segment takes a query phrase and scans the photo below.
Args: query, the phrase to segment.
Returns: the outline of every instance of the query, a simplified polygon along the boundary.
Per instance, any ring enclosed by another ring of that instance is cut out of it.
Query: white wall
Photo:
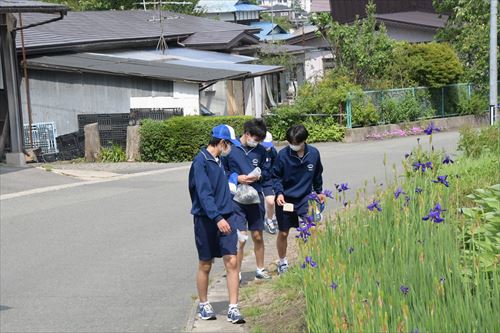
[[[174,88],[173,97],[164,96],[134,97],[130,97],[130,108],[183,108],[184,115],[199,115],[199,105],[200,101],[199,94],[199,85],[195,83],[174,82]]]
[[[324,74],[323,65],[323,58],[331,58],[332,56],[331,52],[321,50],[313,51],[305,53],[305,81],[313,83],[322,78]]]
[[[219,81],[207,89],[200,92],[200,104],[204,105],[211,111],[217,115],[227,115],[227,104],[226,81]]]

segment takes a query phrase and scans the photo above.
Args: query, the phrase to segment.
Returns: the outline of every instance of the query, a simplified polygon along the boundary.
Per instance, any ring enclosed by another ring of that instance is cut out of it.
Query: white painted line
[[[190,165],[185,166],[176,167],[165,169],[148,171],[121,175],[104,179],[92,180],[75,183],[59,185],[51,186],[23,191],[1,195],[0,196],[0,201],[5,200],[36,194],[48,192],[61,190],[70,188],[83,186],[120,180],[152,175],[160,174],[177,171],[185,170],[189,169]]]

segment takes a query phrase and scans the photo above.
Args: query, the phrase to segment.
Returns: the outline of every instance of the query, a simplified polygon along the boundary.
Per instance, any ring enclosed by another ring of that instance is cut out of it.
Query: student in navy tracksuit
[[[275,211],[275,198],[271,176],[263,187],[263,191],[265,198],[266,217],[264,222],[264,226],[266,231],[271,234],[275,234],[277,231],[277,222],[274,215]],[[266,137],[261,144],[266,149],[267,153],[267,157],[266,162],[270,171],[272,169],[275,160],[277,156],[277,151],[273,144],[273,138],[271,133],[267,131]]]
[[[244,246],[248,237],[245,233],[250,229],[254,247],[257,267],[256,274],[256,279],[269,279],[271,278],[264,265],[264,247],[263,236],[265,212],[263,193],[263,184],[267,183],[270,176],[270,170],[266,162],[267,154],[266,149],[258,143],[263,141],[266,135],[267,127],[262,119],[253,119],[244,123],[244,133],[240,138],[241,146],[235,147],[228,156],[223,159],[224,164],[227,172],[231,177],[237,176],[238,183],[251,185],[259,193],[260,199],[260,203],[256,204],[242,204],[235,202],[235,210],[238,220],[239,239],[240,243],[238,254],[238,261],[240,269],[243,256]],[[258,166],[261,170],[261,177],[248,176]]]
[[[233,128],[227,125],[218,125],[212,131],[212,137],[207,148],[203,148],[194,159],[189,174],[189,188],[192,204],[191,212],[194,218],[194,227],[195,239],[199,260],[199,266],[197,276],[197,282],[198,294],[200,302],[197,316],[204,320],[216,319],[215,313],[207,298],[208,281],[213,259],[223,257],[227,275],[227,282],[229,297],[228,321],[235,323],[245,322],[237,307],[238,291],[239,286],[238,282],[237,239],[233,202],[230,192],[226,174],[219,157],[227,155],[235,147],[240,145],[235,136]]]
[[[308,212],[308,197],[312,191],[317,192],[320,202],[324,202],[325,197],[322,193],[322,176],[323,168],[320,157],[319,151],[306,143],[308,136],[308,130],[302,125],[297,125],[290,127],[287,131],[286,136],[289,146],[284,148],[279,152],[272,170],[272,174],[274,189],[276,196],[276,216],[278,223],[279,232],[277,238],[277,247],[280,260],[278,267],[278,273],[281,274],[287,271],[288,265],[286,256],[287,246],[287,238],[289,233],[289,229],[293,227],[299,227],[299,218],[305,217]],[[293,204],[293,212],[287,212],[283,210],[285,203],[289,203]]]

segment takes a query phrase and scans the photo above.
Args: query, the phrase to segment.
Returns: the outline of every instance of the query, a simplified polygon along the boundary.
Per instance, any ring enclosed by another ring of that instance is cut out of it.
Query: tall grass
[[[498,332],[500,328],[500,272],[498,268],[486,271],[477,260],[463,261],[465,235],[463,226],[466,220],[460,208],[474,204],[466,195],[472,193],[474,189],[483,188],[499,182],[498,166],[500,162],[497,155],[491,154],[472,159],[464,157],[449,165],[442,164],[442,154],[434,153],[426,154],[419,147],[406,161],[406,178],[396,177],[392,188],[385,192],[377,191],[373,198],[362,198],[350,208],[339,212],[314,232],[308,243],[303,245],[301,251],[303,256],[311,256],[318,267],[293,268],[290,278],[301,283],[306,303],[306,316],[308,331],[316,332]],[[445,220],[440,223],[422,220],[438,202],[445,211],[441,215]],[[434,168],[425,172],[411,170],[411,165],[416,159],[433,160]],[[380,200],[381,211],[369,211],[366,207],[373,199]],[[439,175],[448,175],[449,187],[432,181]],[[396,199],[394,193],[398,187],[405,192]],[[417,187],[422,189],[421,193],[414,192]]]

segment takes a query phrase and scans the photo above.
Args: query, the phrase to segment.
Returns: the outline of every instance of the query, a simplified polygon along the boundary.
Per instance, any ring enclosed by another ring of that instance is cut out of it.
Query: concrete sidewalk
[[[210,277],[215,280],[210,284],[208,292],[208,298],[217,315],[217,320],[206,321],[198,319],[197,312],[198,301],[194,302],[190,316],[186,325],[186,332],[204,333],[217,332],[248,332],[249,328],[247,324],[232,324],[226,321],[228,305],[228,295],[225,275],[222,273]],[[242,265],[242,281],[240,291],[250,282],[261,283],[266,283],[269,281],[255,281],[255,270],[256,270],[255,257],[253,251],[253,244],[250,239],[245,248],[245,255]],[[264,262],[274,279],[279,278],[277,274],[278,255],[276,245],[276,235],[272,235],[264,231],[265,255]],[[289,237],[289,247],[293,247],[292,242],[295,242],[295,236],[297,233],[295,229],[291,229]],[[293,258],[289,257],[289,261],[293,264]]]

